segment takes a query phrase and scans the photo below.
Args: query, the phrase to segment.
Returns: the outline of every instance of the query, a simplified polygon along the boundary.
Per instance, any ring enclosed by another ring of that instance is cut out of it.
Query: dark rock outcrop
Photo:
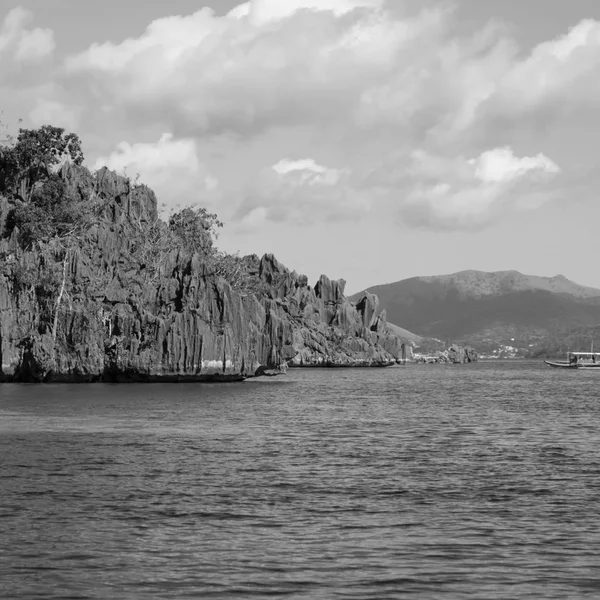
[[[0,242],[0,379],[6,381],[225,381],[284,372],[288,364],[295,366],[374,366],[392,364],[401,354],[402,341],[388,328],[375,296],[367,295],[355,306],[344,297],[344,281],[331,281],[323,275],[313,290],[304,276],[288,271],[270,255],[254,260],[255,274],[263,290],[257,295],[237,293],[225,280],[212,274],[200,255],[174,249],[165,255],[154,277],[135,252],[136,229],[157,220],[156,199],[153,192],[103,168],[94,177],[85,170],[66,166],[61,175],[74,193],[97,204],[99,218],[76,247],[70,249],[58,265],[64,294],[55,289],[50,295],[41,282],[47,275],[50,262],[38,252],[20,250],[14,236]],[[0,224],[6,217],[7,203],[0,200]]]
[[[430,355],[418,355],[415,360],[417,363],[440,364],[445,364],[449,363],[456,364],[461,364],[478,362],[479,358],[478,353],[471,347],[464,347],[457,344],[453,344],[448,349],[441,351],[437,351]]]
[[[459,364],[477,362],[478,360],[478,354],[473,348],[469,347],[465,347],[453,344],[446,352],[448,358],[448,362]]]

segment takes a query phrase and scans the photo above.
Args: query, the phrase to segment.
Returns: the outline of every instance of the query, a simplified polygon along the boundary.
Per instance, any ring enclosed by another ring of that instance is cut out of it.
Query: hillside
[[[465,271],[455,274],[432,277],[416,277],[393,283],[371,287],[368,291],[377,295],[391,322],[396,323],[420,336],[471,344],[482,352],[508,345],[521,348],[523,353],[539,353],[559,351],[568,337],[572,343],[589,345],[593,327],[600,324],[600,290],[579,285],[562,276],[544,277],[525,275],[515,271],[489,272]]]
[[[543,277],[531,275],[526,275],[514,270],[493,272],[485,272],[473,270],[466,270],[454,274],[428,277],[422,277],[405,280],[397,283],[402,284],[410,281],[417,280],[428,283],[438,283],[443,287],[456,289],[463,297],[479,297],[517,292],[536,291],[545,291],[557,294],[564,294],[583,299],[600,297],[600,289],[593,288],[580,285],[568,279],[562,275],[557,275],[553,277]]]

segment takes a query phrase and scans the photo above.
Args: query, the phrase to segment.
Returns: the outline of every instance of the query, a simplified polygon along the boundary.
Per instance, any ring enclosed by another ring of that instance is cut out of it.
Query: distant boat
[[[600,353],[588,352],[567,352],[567,361],[544,361],[548,366],[559,368],[582,369],[596,368],[600,369]]]

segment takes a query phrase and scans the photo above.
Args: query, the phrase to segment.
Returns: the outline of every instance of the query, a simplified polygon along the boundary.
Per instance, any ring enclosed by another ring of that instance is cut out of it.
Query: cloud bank
[[[251,0],[221,17],[206,7],[191,15],[163,18],[150,23],[143,35],[118,42],[97,42],[78,54],[65,57],[51,84],[29,113],[34,125],[59,116],[86,139],[104,136],[113,144],[98,152],[100,162],[139,174],[169,202],[183,202],[189,197],[223,209],[247,228],[268,221],[302,223],[355,219],[374,214],[415,226],[437,229],[470,229],[484,227],[502,215],[536,208],[555,199],[563,177],[572,167],[550,139],[556,130],[567,129],[578,115],[596,114],[600,92],[600,23],[585,19],[559,37],[532,48],[521,48],[494,24],[471,34],[459,33],[452,10],[436,6],[410,13],[402,3],[380,0]],[[0,38],[0,61],[38,61],[54,49],[51,31],[23,28],[30,16],[15,10],[6,17]],[[220,162],[229,164],[228,177],[212,173]],[[228,151],[218,157],[210,149],[215,139]]]

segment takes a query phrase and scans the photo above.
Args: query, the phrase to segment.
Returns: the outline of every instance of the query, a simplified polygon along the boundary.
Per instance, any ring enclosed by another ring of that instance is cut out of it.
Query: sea
[[[296,369],[281,377],[226,384],[0,385],[0,597],[4,600],[220,598],[345,599],[445,598],[453,599],[600,598],[600,372],[551,369],[541,362],[493,361],[471,365],[410,365],[379,369]]]

